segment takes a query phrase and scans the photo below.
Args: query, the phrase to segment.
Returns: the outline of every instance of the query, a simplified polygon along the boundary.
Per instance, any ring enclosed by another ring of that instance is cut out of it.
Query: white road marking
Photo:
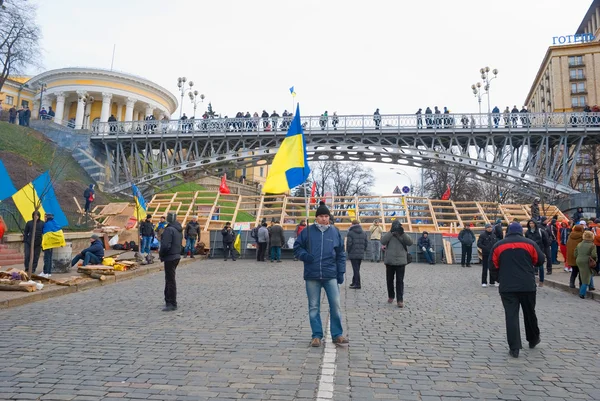
[[[330,332],[330,319],[328,315],[328,318],[324,333],[324,340],[323,338],[325,349],[321,369],[316,401],[331,401],[333,398],[335,373],[336,369],[336,356],[337,352],[335,344],[333,344]]]

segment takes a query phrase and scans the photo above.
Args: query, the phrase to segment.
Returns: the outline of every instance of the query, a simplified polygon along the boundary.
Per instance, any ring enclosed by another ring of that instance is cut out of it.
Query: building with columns
[[[0,94],[0,106],[4,111],[13,107],[28,106],[32,112],[32,118],[37,118],[40,105],[48,111],[51,106],[55,113],[54,121],[60,124],[69,125],[76,129],[92,129],[95,122],[107,122],[111,114],[118,121],[140,121],[151,115],[156,119],[169,118],[179,106],[176,97],[168,90],[144,78],[121,72],[99,69],[74,67],[47,71],[31,78],[23,77],[14,77],[7,80]]]

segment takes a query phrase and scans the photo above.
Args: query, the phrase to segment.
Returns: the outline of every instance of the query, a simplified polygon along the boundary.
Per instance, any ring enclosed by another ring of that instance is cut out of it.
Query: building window
[[[259,172],[260,177],[263,177],[264,175],[264,167],[260,167]]]
[[[571,96],[572,106],[573,107],[585,107],[586,103],[586,97],[584,96],[573,96],[572,98]]]
[[[574,94],[584,93],[586,92],[585,87],[585,82],[580,82],[578,83],[572,83],[571,86],[571,93]]]
[[[9,96],[7,95],[5,99],[5,104],[8,105],[13,105],[14,103],[14,98],[13,96]]]
[[[570,69],[569,71],[571,80],[572,79],[584,79],[584,70],[582,69]]]
[[[569,66],[582,66],[584,65],[583,60],[583,56],[571,56],[568,58],[568,62]]]
[[[24,109],[25,108],[29,107],[29,102],[25,100],[23,100],[21,101],[21,105]]]

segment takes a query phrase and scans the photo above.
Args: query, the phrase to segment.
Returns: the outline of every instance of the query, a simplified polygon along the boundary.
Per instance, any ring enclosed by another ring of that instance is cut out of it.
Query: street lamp
[[[476,82],[478,83],[471,85],[471,88],[474,95],[477,98],[478,102],[479,110],[479,114],[481,114],[481,97],[482,99],[481,86],[482,85],[480,82]]]
[[[200,94],[200,96],[197,90],[192,91],[194,92],[191,91],[188,93],[190,100],[194,107],[193,112],[193,117],[195,120],[195,116],[197,105],[202,102],[203,103],[204,98],[205,100],[205,96],[204,94]]]
[[[186,77],[180,77],[179,76],[177,85],[181,93],[180,118],[180,120],[183,112],[183,99],[186,92],[191,92],[194,85],[193,81],[189,81],[188,84],[189,87],[186,87],[185,84],[187,81]]]
[[[487,94],[488,104],[488,114],[492,113],[491,112],[490,99],[490,87],[491,81],[497,78],[498,70],[496,69],[490,70],[490,68],[486,66],[480,69],[481,77],[483,81],[485,93]],[[490,78],[490,71],[493,75],[494,76]]]
[[[394,171],[397,174],[406,176],[409,180],[410,184],[410,188],[411,192],[412,192],[414,188],[412,178],[403,170],[391,167],[389,168]]]

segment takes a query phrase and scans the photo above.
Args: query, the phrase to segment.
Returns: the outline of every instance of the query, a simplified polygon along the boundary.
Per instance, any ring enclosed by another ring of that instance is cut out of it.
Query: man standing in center
[[[475,236],[471,230],[471,226],[465,226],[458,235],[458,239],[461,244],[461,266],[464,267],[466,262],[466,267],[471,267],[472,245],[475,241]]]
[[[176,268],[181,258],[182,243],[183,239],[182,228],[179,222],[176,221],[177,214],[172,212],[167,214],[167,225],[162,233],[159,254],[160,260],[164,262],[165,280],[165,286],[164,295],[166,307],[162,311],[173,311],[177,309],[177,305],[176,272]]]
[[[329,209],[324,205],[320,205],[316,212],[316,222],[302,231],[294,244],[295,257],[304,262],[304,277],[309,307],[309,316],[312,333],[311,347],[320,347],[324,333],[320,313],[321,288],[325,290],[330,308],[330,329],[334,344],[348,344],[348,339],[343,336],[343,331],[341,314],[339,285],[344,281],[346,258],[343,241],[339,231],[329,224]]]
[[[186,225],[185,236],[186,242],[186,246],[184,252],[184,258],[186,258],[189,252],[191,258],[195,258],[194,254],[196,241],[200,234],[200,226],[198,222],[198,216],[193,216],[192,220]]]
[[[375,262],[375,261],[379,263],[381,258],[381,237],[383,233],[383,228],[379,224],[379,220],[375,219],[369,230],[370,231],[371,255],[371,262]]]
[[[517,359],[522,345],[521,340],[519,322],[519,308],[523,309],[526,337],[530,348],[534,348],[540,341],[540,333],[535,311],[536,299],[536,285],[534,273],[536,266],[543,266],[545,261],[545,255],[535,242],[523,237],[523,229],[520,223],[514,222],[509,225],[506,238],[493,246],[491,253],[491,260],[494,266],[499,269],[500,286],[499,291],[505,312],[507,338],[511,356]]]

